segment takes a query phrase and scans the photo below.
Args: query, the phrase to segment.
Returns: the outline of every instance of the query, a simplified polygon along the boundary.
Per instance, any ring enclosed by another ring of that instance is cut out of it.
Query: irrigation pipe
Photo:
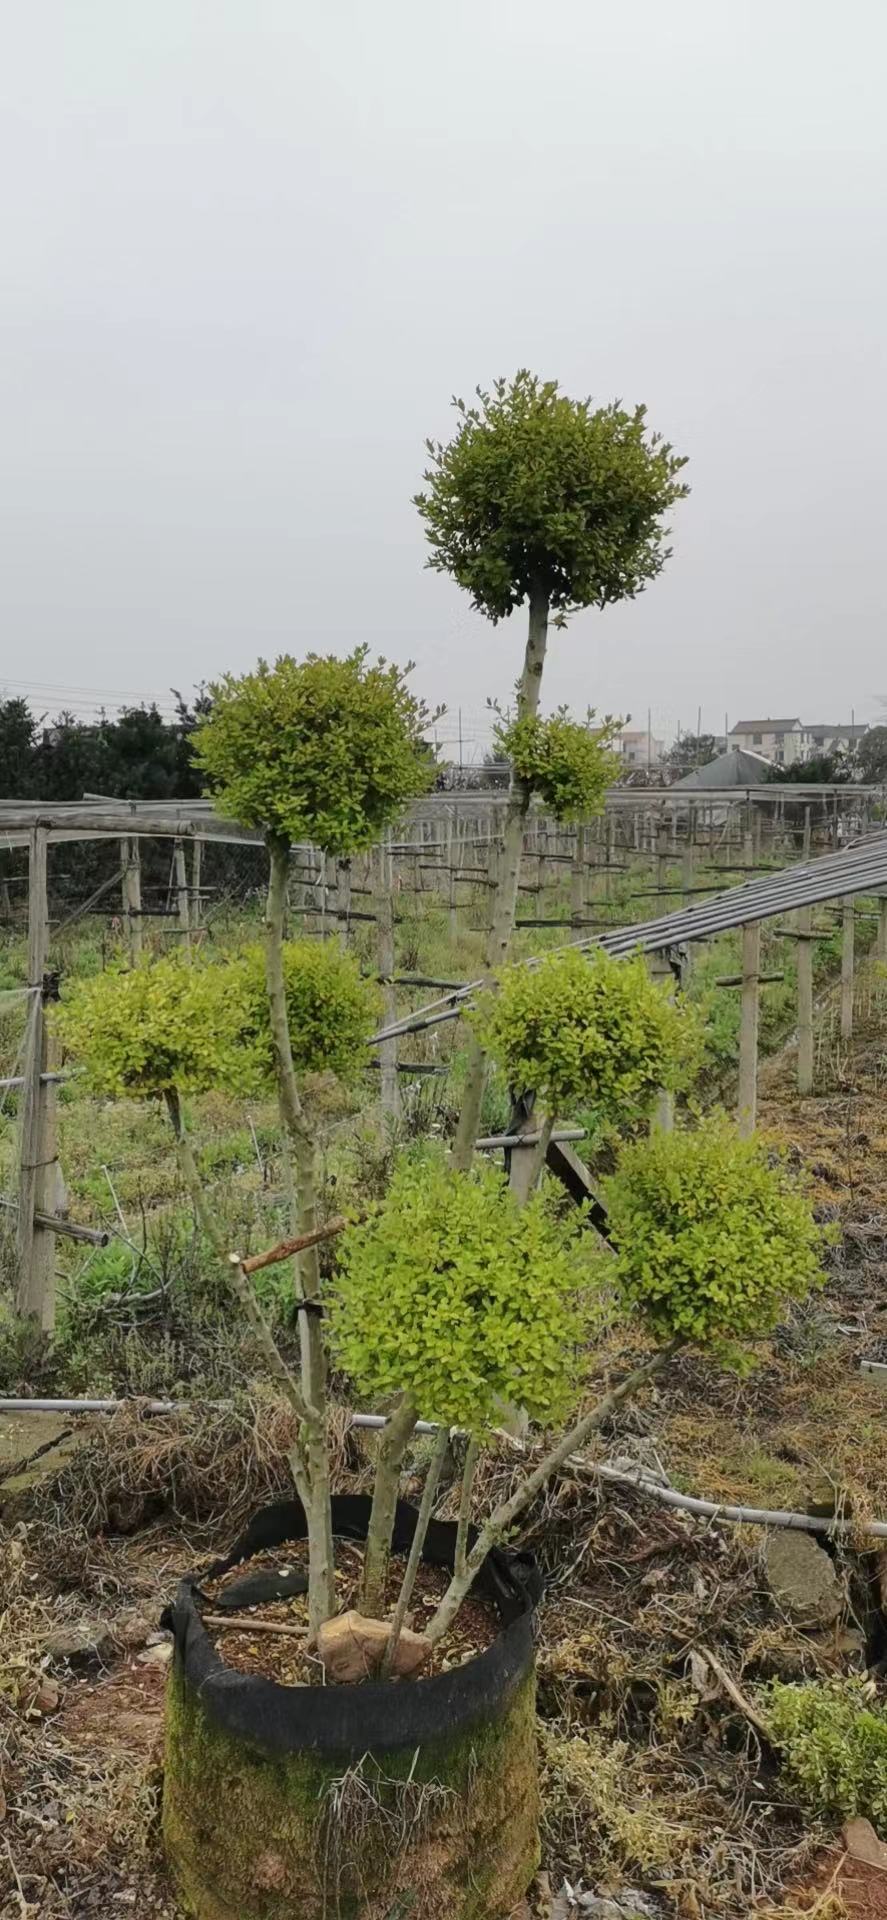
[[[565,1464],[582,1470],[610,1484],[640,1492],[662,1505],[699,1517],[736,1523],[833,1535],[858,1535],[887,1540],[887,1521],[857,1520],[806,1514],[789,1510],[770,1510],[694,1497],[663,1486],[642,1473],[625,1472],[576,1456]],[[137,1404],[144,1414],[161,1416],[181,1412],[198,1403],[151,1400],[140,1402],[123,1399],[40,1399],[0,1397],[0,1415],[26,1412],[71,1414],[110,1413]],[[386,1426],[387,1416],[358,1412],[349,1416],[352,1427],[376,1431]],[[414,1431],[426,1436],[438,1433],[438,1424],[419,1420]],[[220,1408],[228,1403],[203,1403]]]

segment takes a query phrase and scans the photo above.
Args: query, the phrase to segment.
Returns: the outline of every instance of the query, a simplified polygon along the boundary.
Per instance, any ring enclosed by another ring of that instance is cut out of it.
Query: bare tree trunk
[[[531,797],[529,790],[513,773],[504,828],[504,841],[482,974],[486,984],[506,961],[515,921],[524,828]],[[530,592],[528,635],[517,700],[517,718],[537,714],[547,643],[549,600],[543,588],[537,585]],[[452,1156],[453,1165],[462,1172],[471,1166],[478,1131],[486,1076],[487,1057],[479,1041],[472,1035],[462,1105]]]
[[[504,1538],[515,1521],[574,1451],[583,1445],[591,1433],[605,1421],[618,1404],[633,1394],[665,1366],[676,1350],[678,1342],[655,1353],[650,1361],[635,1369],[572,1428],[544,1458],[537,1468],[520,1484],[512,1496],[495,1509],[482,1529],[460,1572],[456,1571],[426,1632],[434,1645],[448,1630],[491,1548]]]
[[[297,1271],[303,1307],[299,1314],[303,1394],[306,1404],[317,1411],[318,1419],[307,1422],[306,1431],[310,1501],[307,1511],[309,1546],[309,1625],[312,1637],[335,1610],[334,1562],[326,1426],[326,1361],[322,1336],[318,1253],[316,1244],[298,1256]],[[266,978],[280,1117],[290,1143],[296,1179],[296,1234],[312,1233],[317,1226],[314,1151],[306,1125],[294,1067],[287,1016],[283,958],[289,848],[283,837],[273,835],[268,838],[270,873],[266,918]]]
[[[372,1507],[366,1543],[361,1602],[361,1611],[370,1618],[380,1618],[383,1608],[395,1513],[402,1465],[419,1416],[418,1408],[404,1394],[380,1435],[377,1452]]]

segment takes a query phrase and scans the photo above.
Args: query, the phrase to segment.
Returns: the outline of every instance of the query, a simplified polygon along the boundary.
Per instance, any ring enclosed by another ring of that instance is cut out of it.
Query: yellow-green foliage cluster
[[[368,648],[360,647],[344,659],[310,654],[302,663],[283,655],[272,667],[262,660],[255,671],[241,677],[229,675],[211,688],[213,707],[193,734],[194,756],[220,811],[227,817],[290,841],[310,838],[331,852],[346,853],[368,846],[431,781],[431,758],[422,738],[426,709],[409,692],[404,671],[382,661],[367,665]]]
[[[616,1260],[610,1268],[624,1299],[643,1314],[657,1336],[712,1343],[760,1336],[773,1329],[785,1300],[802,1298],[823,1279],[821,1260],[823,1233],[815,1222],[806,1199],[758,1138],[744,1139],[723,1119],[695,1130],[661,1133],[624,1149],[616,1173],[602,1184]]]
[[[172,1087],[185,1094],[221,1088],[245,1095],[257,1092],[272,1080],[272,1052],[262,950],[256,947],[228,960],[204,960],[177,955],[149,961],[130,971],[111,970],[77,984],[56,1011],[55,1024],[63,1043],[80,1064],[91,1091],[107,1096],[159,1094]],[[364,1064],[364,1048],[376,1014],[375,988],[361,979],[354,961],[330,943],[288,942],[283,955],[288,1014],[295,1065],[299,1071],[330,1071],[347,1078]]]
[[[298,1073],[329,1071],[344,1080],[352,1079],[366,1064],[366,1044],[380,1011],[380,995],[375,985],[361,976],[354,959],[332,942],[305,940],[285,943],[282,956],[288,1022],[294,1067]],[[245,951],[242,962],[255,1033],[253,1043],[269,1079],[272,1071],[271,1043],[265,989],[265,953],[258,947]]]
[[[590,720],[584,725],[570,720],[564,708],[548,719],[528,715],[496,730],[497,745],[531,793],[539,796],[558,821],[566,822],[585,819],[603,812],[606,790],[615,780],[619,765],[611,747],[620,723],[609,720],[594,728]]]
[[[480,998],[472,1018],[484,1046],[499,1065],[516,1093],[535,1092],[544,1109],[561,1112],[578,1105],[591,1109],[596,1127],[633,1121],[647,1113],[658,1088],[676,1085],[694,1025],[651,978],[642,959],[615,960],[599,949],[586,953],[570,946],[546,955],[536,966],[511,966],[501,972],[497,990]]]
[[[643,407],[627,412],[617,403],[593,410],[590,400],[575,401],[560,392],[556,381],[543,381],[522,368],[511,382],[498,378],[490,392],[477,390],[477,406],[454,398],[459,427],[448,445],[427,441],[430,465],[424,476],[427,489],[415,497],[431,548],[430,567],[450,574],[491,620],[503,619],[537,587],[544,592],[553,610],[606,605],[637,595],[660,572],[669,554],[663,516],[688,490],[678,477],[685,461],[648,428]]]
[[[174,1086],[181,1092],[199,1092],[214,1087],[254,1090],[258,1066],[246,1040],[253,1030],[254,1016],[246,971],[235,963],[204,963],[174,955],[145,963],[129,971],[113,969],[75,984],[55,1011],[53,1024],[67,1050],[74,1056],[91,1091],[105,1096],[159,1094]]]
[[[498,1401],[518,1403],[543,1424],[554,1421],[569,1407],[576,1387],[576,1347],[589,1327],[591,1280],[588,1246],[577,1239],[576,1219],[558,1220],[538,1196],[520,1210],[500,1174],[488,1167],[463,1175],[434,1160],[403,1162],[373,1220],[345,1234],[332,1309],[332,1332],[336,1354],[360,1394],[373,1404],[405,1391],[425,1416],[480,1432],[496,1417]]]
[[[850,1677],[825,1683],[773,1684],[766,1693],[766,1712],[788,1776],[805,1805],[818,1816],[837,1820],[858,1816],[870,1818],[881,1831],[887,1821],[887,1715],[882,1704],[873,1702],[861,1678]]]

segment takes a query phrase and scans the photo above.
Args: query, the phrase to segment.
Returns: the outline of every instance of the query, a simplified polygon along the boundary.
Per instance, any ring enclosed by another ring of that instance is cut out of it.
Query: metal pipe
[[[58,1413],[73,1414],[101,1413],[109,1414],[128,1407],[138,1407],[143,1414],[154,1416],[171,1415],[201,1404],[221,1411],[229,1403],[212,1401],[206,1402],[193,1402],[104,1398],[22,1398],[0,1397],[0,1415],[30,1412],[44,1414]],[[364,1430],[379,1430],[386,1426],[388,1415],[356,1413],[351,1416],[351,1424]],[[435,1423],[418,1421],[415,1430],[423,1434],[434,1434],[439,1430]]]
[[[853,1518],[845,1520],[785,1510],[768,1510],[690,1496],[659,1484],[642,1473],[625,1472],[576,1456],[565,1464],[579,1467],[608,1483],[633,1489],[663,1505],[701,1517],[826,1534],[861,1534],[880,1539],[887,1539],[887,1522]],[[25,1412],[81,1414],[86,1413],[111,1413],[127,1406],[138,1406],[143,1413],[158,1416],[182,1411],[199,1403],[102,1399],[28,1399],[0,1398],[0,1415]],[[387,1424],[387,1416],[359,1413],[351,1415],[351,1425],[364,1430],[379,1430]],[[439,1432],[437,1424],[419,1420],[416,1431],[427,1436]],[[209,1402],[201,1404],[219,1408],[227,1403]]]

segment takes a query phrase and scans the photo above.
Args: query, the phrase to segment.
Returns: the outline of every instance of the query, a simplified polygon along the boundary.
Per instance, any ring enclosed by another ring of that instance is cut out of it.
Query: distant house
[[[665,744],[663,740],[651,735],[645,730],[623,730],[616,743],[623,765],[627,769],[634,769],[660,766],[664,757]]]
[[[807,757],[812,749],[811,731],[796,717],[739,721],[730,729],[730,745],[760,755],[780,766],[788,766]]]
[[[867,724],[845,723],[812,723],[808,729],[814,750],[830,752],[839,749],[850,750],[855,747],[869,729]]]
[[[713,790],[736,787],[750,787],[766,784],[772,771],[773,763],[756,752],[735,747],[723,753],[707,764],[690,772],[675,783],[676,790],[709,789]]]

